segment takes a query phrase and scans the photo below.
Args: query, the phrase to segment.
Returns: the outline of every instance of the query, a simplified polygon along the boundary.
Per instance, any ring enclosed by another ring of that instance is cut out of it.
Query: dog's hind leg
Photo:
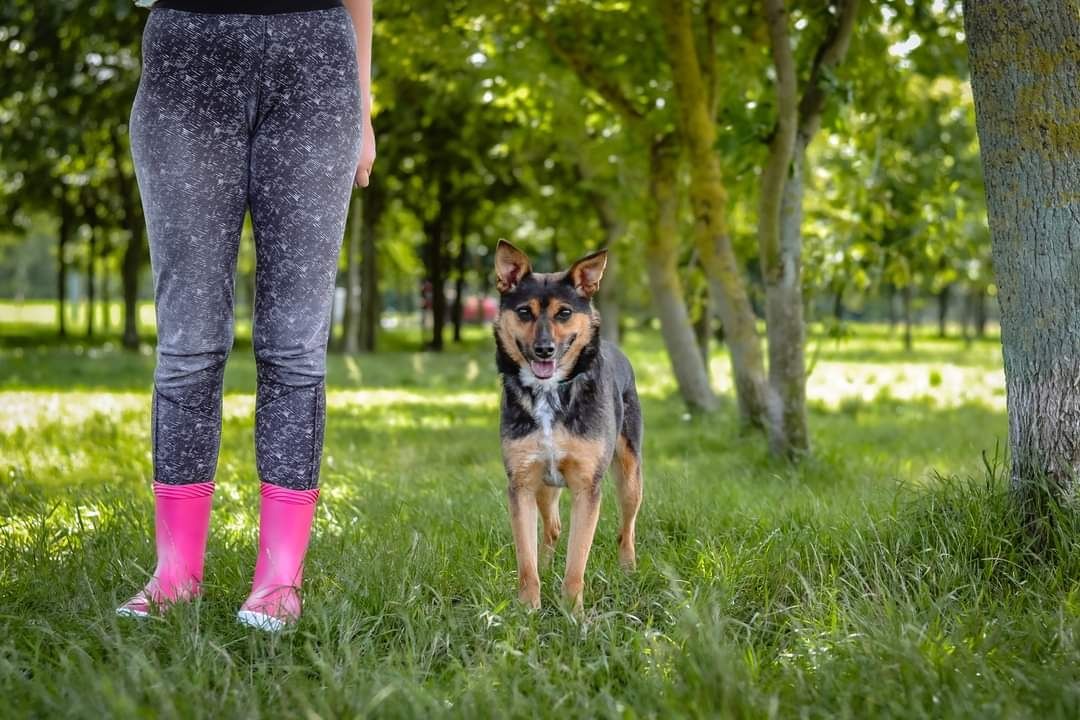
[[[548,486],[545,485],[537,491],[536,496],[537,505],[543,526],[542,535],[542,543],[539,556],[539,568],[544,571],[551,565],[561,531],[561,523],[559,503],[561,488]]]
[[[638,449],[634,448],[624,435],[620,435],[617,440],[613,473],[620,508],[621,526],[618,541],[618,553],[620,565],[625,569],[632,570],[636,565],[635,535],[636,519],[641,504],[643,491],[642,470]]]

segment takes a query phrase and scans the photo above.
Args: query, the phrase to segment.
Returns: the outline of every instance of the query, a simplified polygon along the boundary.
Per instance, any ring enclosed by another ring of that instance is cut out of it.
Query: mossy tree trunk
[[[773,410],[778,428],[772,437],[771,446],[775,454],[795,458],[810,452],[810,440],[806,415],[805,325],[802,291],[801,232],[807,147],[819,128],[828,97],[826,87],[827,79],[846,54],[858,9],[858,0],[841,0],[833,21],[816,52],[806,85],[800,98],[798,87],[798,73],[789,35],[789,16],[784,0],[764,0],[774,68],[776,72],[777,120],[762,175],[758,229],[760,252],[765,285],[770,397],[777,407]]]
[[[657,0],[656,7],[663,22],[669,61],[672,69],[680,126],[686,142],[690,168],[690,197],[694,220],[694,238],[699,257],[709,283],[709,290],[722,323],[730,353],[740,416],[745,423],[766,428],[772,436],[775,423],[770,419],[767,384],[765,378],[763,357],[754,314],[727,228],[727,198],[716,148],[715,92],[708,81],[716,74],[702,63],[694,35],[694,27],[688,0]],[[713,61],[713,56],[706,53],[707,63]]]
[[[709,411],[717,408],[717,400],[711,388],[705,366],[700,354],[687,308],[677,266],[679,227],[679,205],[677,177],[679,162],[679,150],[673,138],[668,137],[654,143],[650,151],[649,188],[651,199],[649,210],[649,228],[646,250],[646,270],[655,308],[660,320],[662,335],[682,397],[690,408]]]
[[[1029,507],[1042,508],[1044,500],[1059,501],[1075,498],[1080,464],[1080,175],[1080,6],[1073,0],[964,0],[964,10],[977,122],[985,178],[990,231],[1001,318],[1013,485],[1022,499],[1040,501]]]

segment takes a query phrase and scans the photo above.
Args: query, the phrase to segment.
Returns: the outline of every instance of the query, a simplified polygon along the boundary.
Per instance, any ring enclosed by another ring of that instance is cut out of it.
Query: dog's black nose
[[[536,356],[540,359],[549,359],[555,355],[555,345],[551,342],[547,342],[545,343],[534,343],[533,350]]]

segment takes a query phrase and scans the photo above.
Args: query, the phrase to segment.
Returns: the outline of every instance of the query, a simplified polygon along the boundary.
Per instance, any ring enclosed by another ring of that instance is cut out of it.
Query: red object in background
[[[463,320],[466,322],[476,323],[482,321],[490,322],[494,321],[498,311],[498,305],[496,300],[491,297],[480,298],[476,296],[470,296],[465,298],[463,309]]]

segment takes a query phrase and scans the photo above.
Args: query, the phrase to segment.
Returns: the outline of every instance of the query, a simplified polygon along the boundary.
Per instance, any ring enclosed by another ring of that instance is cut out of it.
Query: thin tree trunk
[[[785,182],[780,207],[780,225],[779,266],[766,273],[766,310],[770,385],[780,404],[780,424],[785,445],[781,453],[790,457],[809,453],[810,443],[806,412],[805,328],[802,292],[801,253],[801,230],[803,191],[802,171],[805,149],[800,140],[790,164],[790,175]]]
[[[360,303],[361,317],[359,343],[364,352],[376,352],[381,311],[376,241],[376,234],[381,207],[376,194],[365,200],[362,221],[363,230],[361,248],[361,299]]]
[[[951,284],[946,284],[939,292],[937,296],[938,309],[938,332],[939,338],[947,338],[947,323],[950,300]]]
[[[810,451],[806,412],[805,324],[802,292],[801,237],[806,149],[819,128],[827,97],[824,78],[843,59],[853,30],[858,0],[845,0],[816,53],[806,87],[800,99],[798,91],[798,75],[790,40],[788,11],[784,0],[764,0],[774,68],[776,72],[777,121],[762,176],[759,219],[759,240],[765,286],[770,388],[778,408],[772,411],[779,429],[770,436],[770,447],[774,453],[794,458]]]
[[[845,313],[844,302],[844,289],[843,285],[839,285],[834,289],[833,302],[833,316],[836,321],[841,322],[843,321]]]
[[[685,136],[690,163],[690,198],[693,211],[695,244],[709,283],[709,288],[725,330],[726,341],[730,351],[735,386],[741,420],[749,425],[765,427],[772,435],[776,425],[771,421],[763,358],[754,315],[726,225],[727,200],[718,156],[715,149],[716,129],[709,91],[705,84],[694,38],[694,30],[688,0],[655,0],[662,18],[678,103],[679,124]]]
[[[622,261],[619,253],[615,250],[626,231],[626,224],[619,216],[609,198],[603,197],[596,193],[590,193],[604,232],[605,246],[611,251],[597,297],[597,306],[602,319],[600,330],[602,338],[616,344],[620,341],[621,317],[619,301],[619,268]]]
[[[61,197],[60,204],[60,221],[57,250],[58,258],[57,287],[58,309],[58,333],[61,338],[67,337],[67,323],[66,312],[68,267],[66,251],[71,235],[75,228],[75,220],[72,207],[65,197]]]
[[[346,257],[346,307],[343,326],[343,352],[350,354],[356,353],[360,350],[361,300],[361,249],[363,229],[363,218],[364,201],[361,193],[353,192],[348,219]]]
[[[137,349],[139,345],[138,326],[138,275],[147,256],[147,239],[145,225],[134,183],[126,170],[126,159],[129,153],[124,152],[118,128],[114,128],[109,134],[116,167],[116,180],[121,199],[125,223],[129,232],[129,239],[121,263],[121,276],[123,303],[123,330],[122,345],[129,349]]]
[[[975,334],[977,338],[981,339],[985,338],[988,318],[987,305],[987,293],[985,287],[980,286],[976,292],[975,301],[974,316]]]
[[[1075,499],[1080,465],[1080,278],[1080,194],[1080,137],[1077,120],[1080,115],[1080,18],[1075,0],[965,0],[964,5],[977,124],[984,172],[994,265],[1001,316],[1013,484],[1029,520],[1044,518],[1046,503]]]
[[[469,228],[467,223],[463,218],[458,229],[459,241],[455,265],[455,295],[451,310],[452,328],[452,341],[459,344],[462,340],[462,328],[464,316],[465,275],[467,270],[468,258],[467,236]]]
[[[894,284],[890,283],[886,286],[886,295],[887,317],[890,334],[895,332],[896,326],[898,322],[898,316],[896,310],[896,292],[897,288]]]
[[[707,376],[711,377],[710,365],[711,347],[712,314],[710,304],[710,299],[707,287],[705,287],[698,300],[701,305],[700,312],[694,323],[694,327],[698,348],[702,358]]]
[[[677,268],[679,223],[678,218],[679,211],[677,173],[678,167],[678,149],[669,137],[654,143],[650,153],[649,182],[650,203],[648,216],[649,226],[646,248],[645,266],[655,309],[660,320],[661,332],[681,395],[688,406],[693,410],[710,411],[717,409],[717,400],[710,386],[690,321]]]
[[[97,249],[98,227],[92,227],[88,240],[88,250],[86,266],[87,289],[86,298],[87,302],[86,337],[91,339],[94,335],[95,324],[96,274],[95,267],[96,263]]]
[[[431,301],[432,331],[429,348],[437,352],[444,350],[444,332],[446,317],[446,305],[445,286],[446,276],[444,263],[449,221],[451,214],[444,181],[440,181],[437,193],[438,205],[435,216],[427,225],[428,243],[428,271],[432,294]]]
[[[912,288],[910,283],[902,288],[901,292],[903,323],[904,321],[904,349],[909,352],[913,350],[913,328],[912,305]]]
[[[103,254],[101,258],[101,303],[103,308],[102,327],[104,334],[108,335],[111,331],[111,322],[110,291],[109,286],[110,278],[108,256]]]

